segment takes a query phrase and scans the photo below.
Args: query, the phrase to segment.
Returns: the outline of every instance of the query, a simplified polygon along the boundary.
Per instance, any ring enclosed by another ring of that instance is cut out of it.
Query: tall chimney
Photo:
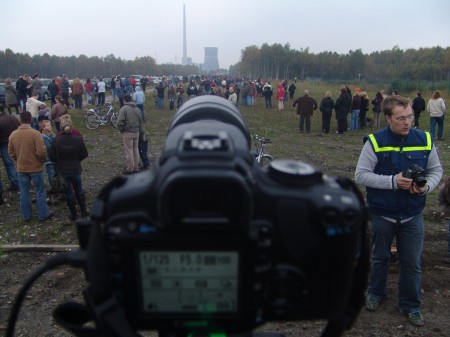
[[[185,8],[185,4],[183,4],[183,52],[182,65],[186,65],[188,64],[187,55],[187,51],[186,32],[186,17]]]

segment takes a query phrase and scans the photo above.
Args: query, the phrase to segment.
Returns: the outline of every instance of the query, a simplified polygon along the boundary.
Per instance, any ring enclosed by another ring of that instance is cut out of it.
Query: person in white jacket
[[[45,103],[38,100],[39,95],[40,94],[34,91],[33,90],[31,97],[28,98],[26,104],[26,109],[31,113],[32,119],[31,127],[36,130],[40,132],[39,123],[38,125],[39,110],[43,108],[47,108]]]
[[[440,91],[436,91],[433,96],[428,102],[427,107],[427,111],[430,115],[430,133],[434,142],[435,136],[435,132],[436,124],[438,125],[437,140],[443,140],[444,117],[446,109],[446,105],[442,97]]]

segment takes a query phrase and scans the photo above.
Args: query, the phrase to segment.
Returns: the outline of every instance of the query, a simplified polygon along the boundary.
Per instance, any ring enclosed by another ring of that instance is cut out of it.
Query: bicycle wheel
[[[263,154],[263,155],[260,162],[261,167],[265,168],[269,166],[270,162],[274,159],[273,158],[272,156],[267,154]]]
[[[94,114],[90,114],[85,117],[84,122],[85,126],[89,129],[93,130],[98,128],[100,124],[101,124],[100,119],[97,115]]]
[[[118,120],[118,114],[115,112],[113,112],[113,113],[110,120],[112,125],[116,128],[117,128]]]

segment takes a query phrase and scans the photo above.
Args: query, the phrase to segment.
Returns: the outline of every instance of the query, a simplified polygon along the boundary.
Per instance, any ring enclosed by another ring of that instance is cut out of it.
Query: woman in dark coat
[[[330,120],[331,122],[332,111],[334,107],[334,102],[332,98],[331,97],[331,93],[330,91],[326,91],[325,95],[321,102],[320,106],[320,110],[322,113],[322,132],[327,133],[329,133],[330,129]]]
[[[335,108],[336,116],[338,127],[337,133],[339,134],[343,134],[346,130],[347,122],[347,116],[350,110],[351,106],[351,100],[348,95],[347,91],[345,88],[341,88],[341,93],[339,97],[336,101],[335,104]]]
[[[374,127],[378,129],[379,127],[380,129],[381,121],[380,117],[382,109],[381,108],[381,104],[383,100],[383,96],[381,92],[377,92],[376,95],[376,96],[372,101],[374,117]]]
[[[67,185],[66,196],[67,205],[70,211],[70,220],[77,220],[77,213],[75,199],[76,198],[80,207],[82,217],[87,217],[88,215],[82,184],[81,174],[82,170],[81,165],[81,161],[88,157],[88,152],[82,137],[76,136],[72,134],[72,123],[71,119],[66,118],[61,120],[61,126],[62,132],[61,136],[55,138],[50,149],[49,158],[51,161],[56,162],[56,171],[60,173],[65,180]]]
[[[369,108],[370,102],[368,95],[366,91],[362,91],[360,95],[361,99],[360,105],[359,122],[359,128],[360,130],[364,130],[367,125],[366,120],[366,114]]]
[[[9,114],[11,114],[11,107],[14,107],[16,111],[16,114],[19,114],[19,103],[17,97],[17,93],[15,89],[12,85],[11,78],[7,78],[5,84],[5,104],[8,109]]]

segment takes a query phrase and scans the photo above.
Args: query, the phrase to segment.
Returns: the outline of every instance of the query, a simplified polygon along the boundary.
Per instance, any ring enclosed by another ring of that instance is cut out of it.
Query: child
[[[42,120],[41,122],[40,120],[42,136],[47,152],[47,159],[45,163],[46,171],[48,179],[49,187],[50,185],[52,190],[54,189],[51,185],[51,177],[53,177],[55,173],[55,163],[49,160],[49,154],[51,146],[56,135],[52,132],[52,125],[50,121],[48,120]]]
[[[448,176],[446,180],[444,185],[441,188],[439,194],[439,204],[443,207],[444,215],[448,223],[448,256],[442,260],[443,263],[450,264],[450,176]]]

